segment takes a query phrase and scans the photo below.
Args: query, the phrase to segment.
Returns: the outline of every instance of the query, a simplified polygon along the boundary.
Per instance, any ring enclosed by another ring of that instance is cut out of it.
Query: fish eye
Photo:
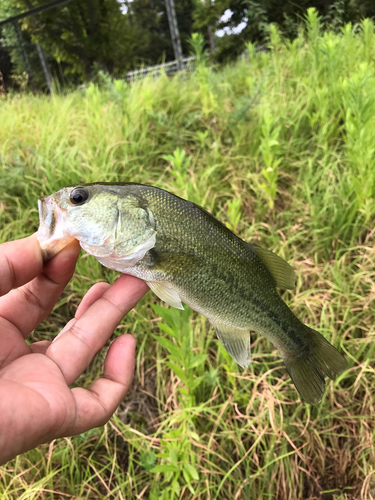
[[[76,188],[71,192],[70,196],[70,200],[73,205],[80,205],[84,203],[88,200],[89,194],[86,188]]]

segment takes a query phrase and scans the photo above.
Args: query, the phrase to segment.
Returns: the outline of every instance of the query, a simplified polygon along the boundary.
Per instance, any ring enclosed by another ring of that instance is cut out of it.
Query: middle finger
[[[110,286],[108,283],[101,282],[93,285],[83,298],[76,311],[75,317],[71,319],[54,339],[53,341],[55,341],[63,335],[67,331],[71,329],[76,322],[92,304],[96,302],[105,292]]]
[[[59,367],[63,374],[68,385],[71,385],[88,366],[92,358],[103,346],[107,341],[124,316],[131,310],[147,291],[148,287],[146,283],[134,277],[127,275],[123,275],[72,325],[70,329],[52,343],[46,353]]]

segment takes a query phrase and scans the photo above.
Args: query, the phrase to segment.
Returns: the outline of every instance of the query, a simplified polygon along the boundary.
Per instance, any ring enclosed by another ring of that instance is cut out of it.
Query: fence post
[[[183,69],[182,62],[182,50],[181,43],[177,21],[175,9],[174,0],[165,0],[167,11],[168,18],[172,41],[175,58],[177,61],[178,69],[181,70]]]
[[[36,46],[41,64],[42,66],[46,81],[50,94],[52,94],[53,93],[51,77],[49,70],[48,64],[43,48],[38,44],[40,43],[36,43]]]
[[[211,53],[212,54],[216,51],[216,47],[215,43],[214,34],[212,27],[209,25],[207,29],[208,29],[209,41]]]

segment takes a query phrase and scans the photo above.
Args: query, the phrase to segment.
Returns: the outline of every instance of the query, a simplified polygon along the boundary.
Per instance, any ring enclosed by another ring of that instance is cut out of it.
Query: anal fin
[[[251,359],[251,349],[250,344],[251,342],[249,330],[244,330],[222,323],[215,323],[211,322],[212,327],[215,329],[216,335],[232,358],[243,368],[249,366]]]
[[[168,284],[164,283],[150,282],[146,282],[150,288],[159,298],[173,307],[179,309],[184,310],[181,300],[178,294],[173,287]]]

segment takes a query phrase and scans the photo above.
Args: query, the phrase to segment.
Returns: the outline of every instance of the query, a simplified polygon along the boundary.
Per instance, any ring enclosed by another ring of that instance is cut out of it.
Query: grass
[[[294,42],[283,41],[275,29],[270,30],[270,52],[258,52],[249,44],[248,56],[225,68],[208,68],[203,61],[193,74],[148,79],[129,85],[121,81],[108,82],[66,95],[13,97],[0,103],[0,242],[23,237],[38,229],[37,199],[68,184],[97,181],[129,181],[154,184],[203,205],[245,240],[261,243],[289,261],[298,275],[297,290],[282,295],[300,319],[318,330],[346,355],[350,369],[328,385],[322,404],[312,407],[300,401],[277,351],[262,336],[252,335],[252,364],[244,371],[224,351],[204,318],[193,312],[168,309],[150,292],[124,320],[118,331],[130,331],[138,338],[136,375],[133,387],[108,425],[79,436],[54,441],[18,457],[0,468],[1,499],[229,499],[316,499],[333,500],[370,499],[375,497],[375,271],[374,228],[375,202],[375,26],[367,19],[358,28],[348,25],[338,34],[320,31],[319,20],[311,9],[305,27]],[[51,315],[32,335],[32,339],[51,339],[70,318],[86,290],[98,280],[113,281],[117,275],[86,255],[81,256],[73,279]],[[77,382],[87,388],[102,371],[104,349]]]

